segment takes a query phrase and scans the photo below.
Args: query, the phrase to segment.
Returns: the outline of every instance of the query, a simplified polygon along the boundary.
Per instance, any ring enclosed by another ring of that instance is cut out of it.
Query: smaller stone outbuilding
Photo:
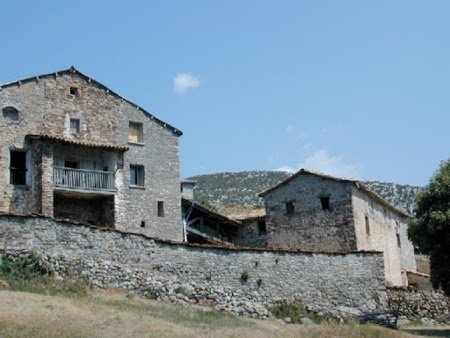
[[[327,252],[339,251],[343,252],[376,250],[384,252],[385,276],[388,284],[396,286],[408,285],[407,271],[416,271],[416,266],[413,246],[407,236],[407,221],[410,216],[403,211],[395,207],[356,180],[336,177],[303,169],[274,186],[258,194],[264,199],[266,212],[265,223],[265,235],[268,247],[296,249],[319,252]],[[249,222],[252,227],[259,223]],[[255,221],[263,222],[262,218]]]

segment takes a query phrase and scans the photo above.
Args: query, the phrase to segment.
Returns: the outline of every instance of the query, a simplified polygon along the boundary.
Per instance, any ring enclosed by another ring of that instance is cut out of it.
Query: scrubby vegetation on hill
[[[279,171],[246,171],[248,172],[228,173],[220,173],[196,176],[189,178],[197,181],[197,185],[195,188],[196,199],[205,200],[215,204],[250,205],[263,205],[263,198],[257,197],[258,193],[278,183],[292,174]],[[394,205],[412,214],[415,205],[414,198],[415,194],[420,190],[420,187],[373,181],[362,181],[368,187]]]

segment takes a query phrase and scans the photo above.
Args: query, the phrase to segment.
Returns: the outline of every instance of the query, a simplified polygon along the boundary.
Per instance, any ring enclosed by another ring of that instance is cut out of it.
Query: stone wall
[[[358,316],[383,311],[386,303],[382,253],[364,252],[344,254],[322,253],[310,253],[290,251],[274,251],[258,249],[237,250],[228,248],[209,247],[156,240],[141,235],[56,221],[43,217],[0,215],[0,250],[12,255],[33,251],[42,257],[56,274],[64,278],[83,279],[98,287],[118,287],[145,294],[149,292],[159,295],[159,299],[179,303],[209,304],[220,310],[262,318],[268,316],[267,307],[279,301],[299,299],[312,310],[342,316]]]
[[[313,175],[300,175],[292,180],[265,195],[266,218],[268,242],[268,247],[283,247],[306,250],[329,251],[348,251],[356,250],[356,242],[353,219],[350,184],[338,182]],[[329,209],[323,210],[320,197],[329,197]],[[286,203],[292,202],[294,209],[290,215],[286,209]]]
[[[400,322],[414,321],[421,320],[426,323],[431,321],[431,323],[435,322],[442,323],[450,323],[450,315],[449,311],[450,303],[448,298],[443,293],[435,291],[430,291],[418,290],[410,288],[388,288],[388,300],[389,306],[392,312],[397,315]]]

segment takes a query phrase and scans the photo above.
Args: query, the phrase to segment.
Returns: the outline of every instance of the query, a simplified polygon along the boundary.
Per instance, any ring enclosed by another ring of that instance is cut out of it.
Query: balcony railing
[[[85,190],[90,190],[115,191],[115,177],[114,172],[68,168],[64,167],[54,167],[53,172],[53,181],[55,186],[62,187]]]

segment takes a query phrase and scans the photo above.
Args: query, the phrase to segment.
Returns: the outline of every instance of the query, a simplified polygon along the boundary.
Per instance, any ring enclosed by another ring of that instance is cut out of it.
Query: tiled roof
[[[228,217],[237,221],[243,221],[253,219],[260,219],[265,217],[266,216],[266,212],[264,208],[259,208],[261,209],[248,210],[244,210],[241,212],[227,215],[227,217]]]
[[[143,112],[147,115],[153,120],[162,126],[170,130],[179,137],[183,134],[181,131],[174,127],[157,118],[153,115],[141,107],[134,103],[124,98],[110,89],[106,86],[84,74],[72,66],[68,69],[63,70],[51,73],[45,74],[40,75],[27,78],[4,84],[0,84],[0,89],[16,85],[20,85],[27,82],[34,81],[42,78],[54,76],[58,76],[64,74],[77,74],[85,79],[89,82],[95,84],[100,87],[104,89],[107,93],[127,102]]]
[[[410,218],[412,216],[405,212],[399,209],[391,204],[379,195],[374,192],[367,187],[361,182],[357,180],[350,178],[342,178],[322,173],[312,171],[305,169],[300,169],[300,170],[274,186],[259,193],[258,196],[263,197],[269,193],[288,183],[297,177],[301,175],[311,175],[339,182],[350,183],[354,185],[361,191],[365,193],[378,202],[387,208],[391,210],[404,217]]]
[[[130,148],[128,146],[124,145],[109,144],[93,142],[86,141],[74,139],[66,138],[60,136],[44,134],[36,135],[30,134],[26,136],[32,139],[38,139],[51,141],[63,143],[88,147],[95,148],[108,149],[122,151],[126,151]]]

